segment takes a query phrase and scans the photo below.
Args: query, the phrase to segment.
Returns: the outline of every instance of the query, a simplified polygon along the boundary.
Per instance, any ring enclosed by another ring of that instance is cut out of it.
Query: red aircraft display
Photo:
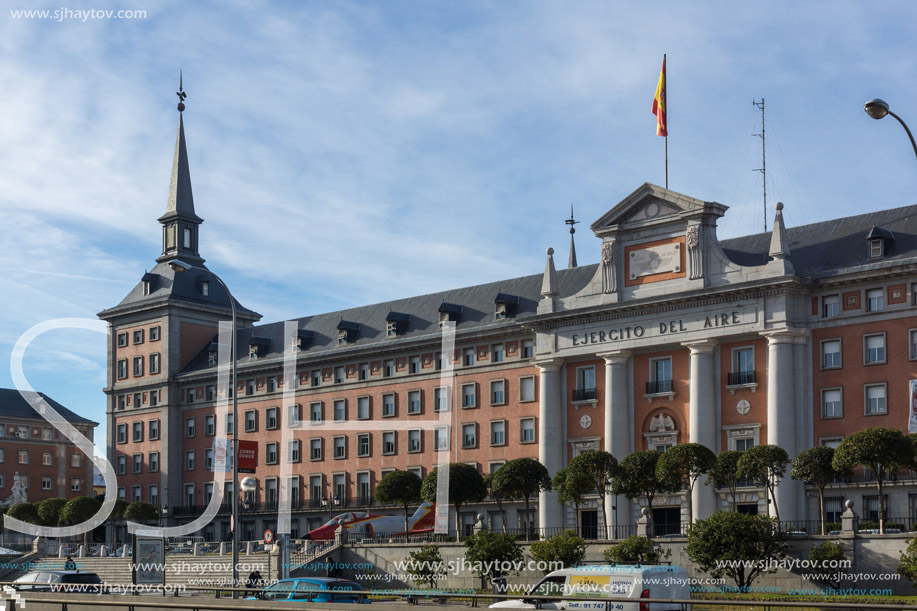
[[[364,512],[346,512],[336,516],[323,525],[307,533],[305,539],[322,540],[333,539],[340,528],[345,533],[361,534],[366,537],[372,537],[376,534],[397,535],[404,535],[404,516],[399,516],[372,514]],[[434,524],[434,505],[425,501],[408,520],[408,535],[432,532]]]

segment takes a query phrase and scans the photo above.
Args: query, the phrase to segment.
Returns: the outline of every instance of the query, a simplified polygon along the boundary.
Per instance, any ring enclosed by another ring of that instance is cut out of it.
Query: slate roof
[[[98,315],[104,319],[109,311],[140,303],[168,299],[222,308],[230,309],[229,295],[211,271],[204,266],[177,273],[169,265],[167,261],[158,264],[143,276],[143,280],[135,286],[121,302],[114,308],[102,312]],[[261,315],[244,307],[236,300],[237,314],[260,319]],[[203,296],[199,283],[205,280],[210,281],[209,296]],[[144,295],[144,280],[152,281],[151,291],[149,295]]]
[[[461,332],[515,327],[520,321],[534,318],[541,295],[542,273],[524,277],[434,293],[305,317],[297,319],[300,327],[314,333],[312,341],[302,354],[327,356],[354,347],[372,346],[380,347],[393,346],[425,336],[434,337],[440,335],[439,310],[443,302],[462,305],[462,311],[456,322],[456,331]],[[242,364],[248,357],[247,346],[252,335],[272,339],[270,348],[258,359],[281,358],[284,344],[282,337],[284,322],[276,322],[238,330],[238,355]],[[597,264],[557,271],[557,283],[562,294],[572,294],[582,289],[594,275]],[[501,320],[495,319],[495,300],[500,295],[518,297],[519,301],[513,317]],[[391,311],[407,315],[409,319],[398,337],[386,337],[386,318]],[[355,339],[342,346],[338,346],[338,327],[342,321],[359,322],[360,328],[355,333]],[[207,351],[214,348],[215,344],[211,344],[189,363],[185,371],[207,370]]]
[[[797,275],[802,277],[819,278],[852,272],[864,267],[892,262],[902,262],[917,257],[917,205],[913,205],[800,226],[785,229],[790,252],[789,258]],[[728,257],[737,264],[745,266],[765,265],[772,233],[768,232],[721,241],[720,245]],[[894,240],[886,244],[886,255],[879,259],[870,259],[867,237],[876,226],[894,234]]]
[[[0,417],[9,417],[44,420],[40,414],[28,403],[16,389],[0,389]],[[46,395],[39,392],[40,396],[68,422],[83,424],[98,424],[91,420],[78,415]]]

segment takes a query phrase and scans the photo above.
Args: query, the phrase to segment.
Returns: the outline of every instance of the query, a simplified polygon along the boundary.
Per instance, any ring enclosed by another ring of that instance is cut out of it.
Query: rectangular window
[[[838,418],[843,416],[842,405],[842,392],[840,388],[822,390],[822,418]]]
[[[148,502],[153,506],[158,508],[159,503],[158,486],[156,485],[150,485],[148,488]]]
[[[362,381],[362,380],[366,380],[369,378],[370,368],[368,363],[360,363],[358,367],[358,379]]]
[[[255,395],[256,385],[254,380],[248,380],[246,383],[246,395]]]
[[[672,392],[673,387],[672,376],[672,360],[670,356],[664,358],[650,359],[650,380],[648,383],[647,394],[667,393]]]
[[[143,442],[143,422],[134,422],[132,425],[132,438],[134,442]]]
[[[344,382],[345,378],[345,369],[342,365],[334,368],[334,377],[335,383],[339,384]]]
[[[149,393],[149,401],[151,406],[157,406],[159,403],[159,396],[160,390],[151,390]]]
[[[449,426],[439,426],[434,428],[434,446],[436,451],[449,451]]]
[[[827,318],[839,316],[840,310],[840,299],[839,295],[824,296],[822,302],[822,317]]]
[[[139,344],[143,343],[144,334],[143,330],[137,330],[133,331],[133,343],[135,344]]]
[[[159,440],[159,426],[160,422],[157,418],[149,421],[149,440]]]
[[[448,397],[447,392],[447,388],[442,387],[438,387],[434,389],[434,411],[437,412],[443,411],[448,409],[447,401]]]
[[[190,418],[186,418],[185,423],[185,438],[191,438],[195,437],[195,418],[191,417]]]
[[[864,336],[865,364],[871,364],[884,363],[886,359],[885,338],[885,334],[877,334]]]
[[[118,409],[123,411],[126,407],[126,397],[125,395],[122,395],[118,396]],[[152,403],[152,397],[151,399],[151,405]]]
[[[736,451],[743,452],[755,446],[753,437],[744,437],[742,438],[735,438],[734,441]]]
[[[383,377],[389,377],[393,376],[394,372],[394,360],[389,360],[383,361]]]
[[[127,443],[127,428],[126,424],[117,424],[117,443],[122,444]]]
[[[490,424],[490,430],[491,446],[500,446],[505,445],[505,421],[502,420],[498,421],[492,421]]]
[[[133,404],[135,408],[138,408],[142,406],[142,393],[135,393],[133,396]]]
[[[126,456],[122,455],[117,457],[116,466],[117,474],[122,475],[126,474]]]
[[[155,326],[150,328],[149,333],[149,341],[153,342],[160,340],[160,326]]]
[[[493,344],[491,348],[491,363],[499,363],[504,361],[505,355],[505,351],[504,344],[501,343],[497,344]]]
[[[123,379],[127,377],[128,373],[127,372],[127,359],[120,359],[117,363],[117,376],[119,379]]]
[[[320,439],[314,438],[310,440],[310,460],[314,461],[318,461],[322,460],[322,440]]]
[[[415,374],[420,372],[421,366],[421,360],[419,356],[415,356],[410,358],[409,365],[409,373]]]
[[[117,334],[117,343],[118,347],[124,347],[128,345],[127,332],[121,332]]]
[[[225,434],[229,435],[233,434],[234,424],[233,414],[226,414],[225,423]]]
[[[576,390],[585,395],[590,394],[592,395],[584,398],[591,399],[595,399],[595,388],[596,386],[595,369],[593,365],[588,367],[578,367],[576,370]]]
[[[273,430],[279,428],[278,411],[276,407],[271,407],[266,409],[266,430]]]
[[[466,348],[463,353],[463,365],[467,367],[468,366],[473,366],[475,363],[475,348]]]
[[[277,443],[275,442],[266,443],[265,450],[265,458],[266,464],[277,464],[278,460]]]
[[[357,489],[359,500],[361,505],[370,505],[373,501],[371,489],[370,476],[370,472],[357,472]]]
[[[358,397],[357,402],[357,419],[362,420],[371,419],[370,404],[370,397],[366,396]]]
[[[256,425],[257,421],[256,416],[256,411],[252,410],[245,411],[245,421],[244,419],[245,432],[252,432],[256,431]]]
[[[310,404],[310,423],[319,423],[323,421],[323,404],[320,402],[314,402]]]
[[[395,432],[391,431],[387,431],[382,433],[382,455],[391,455],[395,454]]]
[[[82,454],[78,453],[71,453],[70,458],[70,464],[71,468],[82,468]]]
[[[52,476],[42,476],[41,489],[44,490],[52,490]]]
[[[472,383],[462,385],[462,408],[468,408],[475,407],[476,403],[475,396],[476,384]]]
[[[870,289],[866,291],[867,311],[872,312],[884,310],[884,290],[880,288],[878,289]]]
[[[366,433],[362,433],[357,435],[357,447],[358,457],[366,457],[370,456],[370,434]]]
[[[477,425],[473,423],[462,424],[462,448],[475,448],[477,445]]]
[[[211,414],[205,416],[205,436],[215,436],[216,432],[215,425],[215,416]]]
[[[151,452],[148,456],[149,472],[159,472],[159,452]]]
[[[317,387],[321,385],[321,379],[322,379],[320,370],[314,370],[312,373],[311,384],[313,387]]]
[[[492,380],[490,383],[490,405],[501,405],[505,404],[505,380]]]
[[[408,414],[420,414],[422,410],[421,405],[421,390],[413,390],[408,392],[407,399],[408,397]]]
[[[288,428],[300,428],[302,420],[301,408],[301,404],[295,404],[287,406],[288,414]]]
[[[272,376],[267,378],[267,392],[272,393],[276,391],[276,378]]]
[[[185,453],[185,470],[195,470],[195,450],[186,450]]]
[[[53,462],[53,456],[51,452],[42,452],[42,466],[52,466]]]
[[[533,376],[519,378],[520,388],[520,402],[530,402],[535,400],[535,380]]]
[[[395,416],[395,395],[391,393],[382,395],[382,417],[391,417]]]
[[[534,344],[533,340],[523,340],[522,345],[522,358],[527,359],[533,358],[534,354]]]
[[[144,367],[144,361],[143,357],[135,357],[133,360],[133,376],[138,377],[143,375]]]
[[[917,330],[909,330],[909,359],[913,360],[917,359]]]
[[[81,478],[77,477],[71,477],[71,483],[70,488],[71,492],[79,492],[82,488],[82,482]]]
[[[301,459],[301,440],[293,440],[288,443],[288,456],[289,462],[294,463],[299,463]]]
[[[728,381],[730,385],[755,384],[754,347],[733,348],[732,355],[732,371]]]
[[[841,367],[841,339],[832,339],[830,340],[825,340],[821,342],[822,360],[822,369],[838,368]]]
[[[333,420],[336,422],[343,422],[347,420],[346,409],[346,401],[343,399],[338,399],[333,401]]]
[[[157,353],[149,355],[149,370],[150,374],[158,374],[160,371],[160,355]]]
[[[422,432],[419,430],[408,430],[408,453],[415,453],[422,451],[421,439],[422,441]]]
[[[865,411],[866,415],[883,414],[887,413],[886,396],[886,384],[873,384],[865,386]]]
[[[863,495],[863,515],[861,519],[865,520],[876,521],[879,519],[879,495]],[[883,495],[883,520],[887,520],[888,508],[888,495]]]
[[[520,420],[520,443],[535,443],[535,418],[524,418]]]
[[[213,467],[213,450],[208,448],[204,450],[204,459],[205,457],[204,469],[207,471],[211,471]]]
[[[335,459],[341,459],[346,458],[346,436],[337,436],[333,438],[333,450]]]

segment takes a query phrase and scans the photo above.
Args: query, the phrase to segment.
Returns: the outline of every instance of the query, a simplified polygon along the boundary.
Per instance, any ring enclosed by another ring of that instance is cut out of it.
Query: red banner
[[[238,471],[241,473],[255,473],[258,462],[258,443],[254,441],[239,440],[238,457]]]

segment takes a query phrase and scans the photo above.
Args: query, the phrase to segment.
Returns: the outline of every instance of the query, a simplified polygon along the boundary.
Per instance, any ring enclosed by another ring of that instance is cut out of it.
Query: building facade
[[[37,502],[49,498],[73,498],[83,496],[93,496],[93,463],[73,444],[39,414],[33,406],[15,389],[0,389],[0,499],[8,499],[12,502]],[[37,394],[91,442],[97,423],[78,415],[42,393]]]
[[[259,324],[260,315],[237,304],[239,437],[258,444],[257,490],[247,496],[241,524],[244,538],[276,526],[278,501],[285,494],[292,500],[294,537],[348,508],[371,509],[375,485],[389,469],[409,469],[424,477],[446,451],[450,462],[472,463],[485,474],[516,457],[536,457],[553,475],[581,451],[604,448],[620,460],[633,451],[697,441],[717,452],[768,443],[782,446],[791,457],[815,445],[836,445],[846,434],[877,425],[907,430],[910,380],[917,372],[917,205],[787,229],[778,203],[771,232],[719,241],[715,229],[728,208],[645,183],[591,225],[600,263],[557,271],[549,248],[545,273],[296,319],[292,335],[283,322]],[[218,379],[218,324],[230,318],[230,296],[201,259],[183,127],[180,120],[168,205],[162,218],[163,250],[156,265],[119,305],[99,313],[109,323],[108,446],[123,497],[158,504],[169,521],[186,521],[200,514],[213,495],[213,439],[229,436],[233,423],[216,403],[231,394]],[[602,515],[593,499],[575,515],[547,491],[529,516],[516,504],[502,514],[492,502],[470,507],[455,519],[466,528],[483,512],[493,527],[584,525],[594,529]],[[778,512],[783,520],[818,519],[817,496],[786,476],[777,489]],[[852,499],[865,518],[878,509],[868,472],[830,486],[828,510],[840,512],[844,500]],[[909,473],[889,485],[889,518],[914,516],[917,508]],[[702,482],[694,489],[694,515],[699,518],[731,505],[728,494]],[[681,492],[656,499],[655,522],[678,525],[685,517],[687,501]],[[640,504],[609,496],[606,509],[611,525],[634,524]],[[764,491],[744,485],[737,500],[741,511],[767,513]],[[212,539],[225,537],[230,524],[227,510],[202,533]],[[455,323],[454,349],[443,351],[443,324]],[[170,265],[178,260],[191,270],[179,273]]]

